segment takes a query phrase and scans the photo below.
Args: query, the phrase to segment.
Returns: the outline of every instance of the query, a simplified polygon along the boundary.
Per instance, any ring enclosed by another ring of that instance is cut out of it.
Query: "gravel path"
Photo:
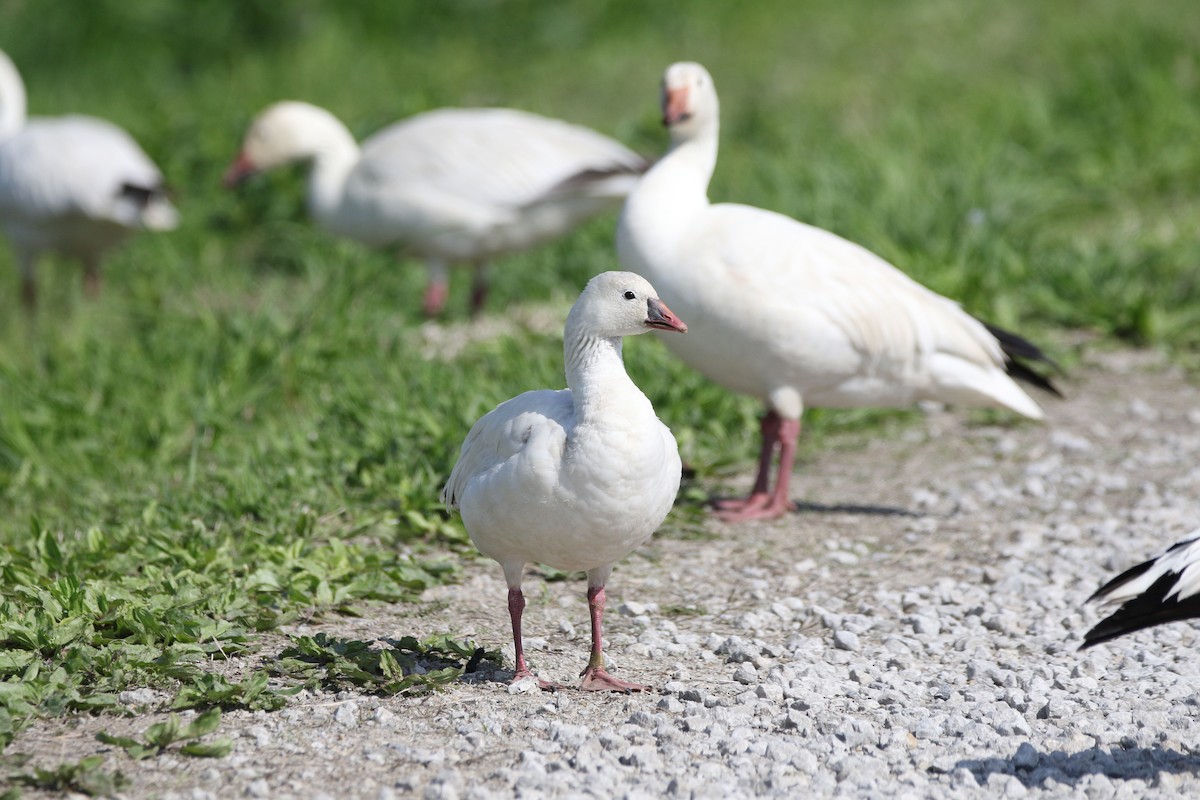
[[[902,797],[1140,797],[1200,793],[1195,629],[1185,624],[1155,629],[1080,653],[1076,648],[1097,614],[1080,605],[1105,577],[1161,550],[1193,529],[1200,484],[1200,391],[1152,354],[1123,351],[1089,355],[1072,370],[1067,402],[1047,402],[1048,425],[991,426],[974,416],[932,410],[921,423],[886,441],[838,442],[801,466],[793,491],[807,501],[802,513],[778,522],[668,533],[619,565],[610,582],[609,654],[617,675],[661,687],[655,694],[622,696],[510,691],[505,672],[477,674],[441,693],[418,698],[380,698],[352,693],[300,696],[279,713],[227,712],[221,730],[238,738],[232,756],[213,761],[166,756],[139,763],[93,740],[96,731],[140,733],[156,716],[40,722],[10,747],[48,766],[97,752],[134,780],[128,798],[463,798],[564,796],[717,798],[771,796]],[[431,591],[420,606],[380,607],[374,618],[326,620],[294,630],[379,639],[448,630],[511,654],[501,572],[482,559],[466,568],[463,583]],[[548,678],[571,681],[587,659],[587,624],[583,582],[546,582],[528,579],[525,625],[532,666]]]

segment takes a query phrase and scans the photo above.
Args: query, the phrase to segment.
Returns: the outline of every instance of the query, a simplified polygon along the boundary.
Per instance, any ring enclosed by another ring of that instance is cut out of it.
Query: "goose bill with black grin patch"
[[[687,325],[681,320],[660,300],[656,298],[650,298],[647,303],[647,313],[646,326],[652,328],[683,333],[687,333]]]

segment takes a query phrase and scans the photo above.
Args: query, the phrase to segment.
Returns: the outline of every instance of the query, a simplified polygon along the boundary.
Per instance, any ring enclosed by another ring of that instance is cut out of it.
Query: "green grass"
[[[423,268],[323,236],[305,221],[299,173],[272,175],[229,195],[217,183],[251,115],[273,100],[290,96],[325,105],[363,136],[402,116],[439,105],[511,105],[586,123],[653,155],[664,147],[656,106],[660,72],[672,59],[699,59],[713,71],[723,102],[723,149],[711,195],[781,210],[859,241],[984,318],[1037,333],[1065,326],[1186,351],[1200,341],[1200,20],[1190,0],[992,3],[952,0],[653,4],[637,2],[223,3],[97,1],[0,4],[0,44],[24,70],[33,114],[92,113],[117,121],[134,134],[176,187],[185,223],[173,234],[139,238],[110,259],[105,296],[95,305],[82,301],[76,265],[43,263],[44,312],[31,324],[18,313],[16,270],[0,250],[0,750],[32,715],[115,708],[120,689],[147,684],[223,707],[268,707],[261,686],[204,678],[204,662],[256,649],[259,633],[311,613],[402,600],[453,576],[465,535],[437,504],[437,493],[469,424],[496,402],[528,388],[562,385],[559,339],[528,332],[471,347],[451,362],[422,359],[417,345]],[[731,466],[749,467],[757,404],[709,386],[644,336],[628,346],[630,370],[674,429],[688,460],[709,484]],[[565,241],[499,264],[491,307],[570,300],[591,274],[616,266],[610,218]],[[830,411],[807,420],[805,448],[842,429],[878,430],[894,413]],[[466,287],[457,280],[450,321],[461,319]]]
[[[31,772],[24,772],[13,769],[6,777],[6,782],[10,787],[0,795],[0,800],[20,800],[23,794],[18,785],[61,793],[71,792],[98,797],[114,796],[129,787],[130,781],[120,771],[111,772],[101,769],[106,757],[102,755],[92,755],[75,762],[65,762],[54,768],[36,768]],[[11,767],[19,768],[25,759],[19,757],[13,760]],[[0,766],[5,766],[4,761],[0,760]]]

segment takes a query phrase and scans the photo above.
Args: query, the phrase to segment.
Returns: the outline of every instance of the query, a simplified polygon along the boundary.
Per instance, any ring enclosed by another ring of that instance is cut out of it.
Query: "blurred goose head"
[[[268,107],[257,116],[247,131],[240,151],[224,176],[224,184],[228,187],[235,186],[254,174],[298,161],[310,161],[348,149],[357,152],[357,145],[342,123],[328,111],[307,103],[296,101],[281,101]]]
[[[715,133],[719,122],[719,103],[712,78],[703,66],[694,62],[678,62],[667,68],[662,81],[662,108],[664,125],[668,127],[673,143],[691,139],[705,133]]]
[[[26,96],[24,84],[16,67],[9,57],[0,50],[0,139],[4,139],[20,130],[26,120]]]

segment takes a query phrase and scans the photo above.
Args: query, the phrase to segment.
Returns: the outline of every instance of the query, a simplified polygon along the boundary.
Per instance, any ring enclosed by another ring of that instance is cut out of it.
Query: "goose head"
[[[662,101],[663,123],[670,131],[673,142],[690,139],[701,133],[715,128],[719,120],[719,105],[714,83],[708,71],[700,64],[693,62],[678,62],[667,68],[662,81]]]
[[[599,274],[589,282],[571,310],[567,324],[568,329],[575,329],[597,338],[613,338],[644,333],[653,329],[685,333],[688,327],[658,297],[650,283],[636,273],[612,271]]]
[[[307,103],[296,101],[281,101],[268,107],[257,116],[247,131],[240,151],[226,172],[223,181],[227,187],[235,186],[254,174],[294,162],[316,159],[332,141],[340,142],[348,134],[342,124],[329,112]]]

